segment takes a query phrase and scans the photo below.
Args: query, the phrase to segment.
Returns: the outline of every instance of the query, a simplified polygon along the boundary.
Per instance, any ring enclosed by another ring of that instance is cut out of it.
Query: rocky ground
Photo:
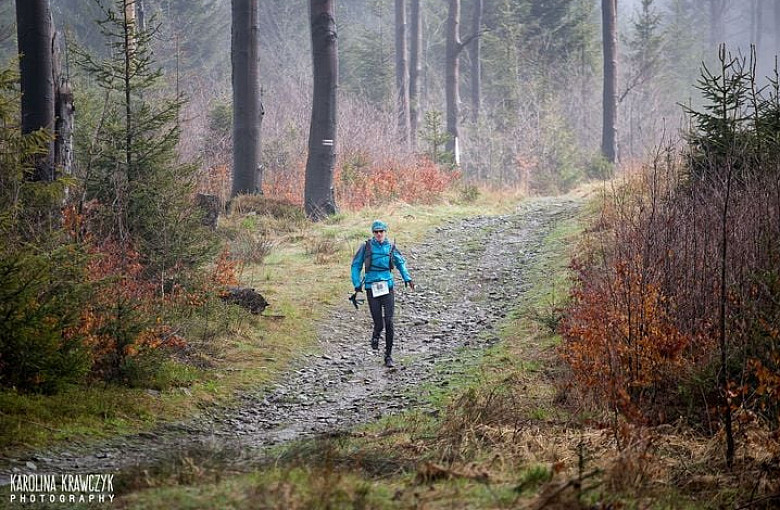
[[[458,356],[475,354],[498,340],[492,329],[503,319],[526,287],[523,272],[538,252],[542,240],[558,221],[576,214],[580,203],[562,198],[544,198],[521,203],[515,214],[496,217],[477,217],[455,221],[434,230],[420,245],[400,248],[418,288],[415,292],[396,286],[396,369],[383,368],[381,353],[370,350],[370,319],[366,305],[356,310],[347,301],[332,310],[319,326],[320,352],[303,358],[272,388],[240,396],[239,403],[230,409],[213,407],[188,422],[163,425],[153,432],[118,438],[98,444],[65,447],[37,453],[26,458],[0,459],[0,482],[7,483],[12,472],[70,473],[74,472],[113,473],[159,463],[193,453],[221,452],[221,460],[237,465],[249,462],[270,446],[313,435],[335,433],[404,409],[422,407],[420,392],[414,390],[424,383],[446,385],[452,374],[436,368]]]

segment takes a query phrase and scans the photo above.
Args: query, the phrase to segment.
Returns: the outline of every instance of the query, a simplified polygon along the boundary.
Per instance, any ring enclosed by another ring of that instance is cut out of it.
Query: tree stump
[[[228,303],[235,304],[248,310],[253,314],[261,314],[269,304],[262,295],[251,288],[239,287],[229,287],[226,292],[222,295],[222,300]]]

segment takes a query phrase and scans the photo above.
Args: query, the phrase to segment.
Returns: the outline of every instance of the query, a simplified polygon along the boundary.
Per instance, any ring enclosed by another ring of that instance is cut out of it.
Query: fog
[[[715,62],[720,44],[725,44],[727,51],[734,57],[742,56],[748,58],[751,53],[751,45],[755,45],[757,56],[756,73],[758,77],[774,76],[775,57],[780,51],[780,9],[776,0],[651,0],[651,8],[661,16],[661,25],[668,25],[670,16],[677,6],[691,12],[696,17],[692,20],[691,35],[699,40],[702,60],[709,63]],[[637,17],[642,8],[643,0],[618,0],[619,22],[622,34],[627,34],[631,29],[631,24]]]
[[[466,172],[502,182],[523,180],[531,171],[542,180],[558,179],[561,173],[575,174],[591,163],[600,143],[602,69],[600,0],[498,0],[485,2],[481,76],[481,119],[470,119],[471,54],[463,51],[460,72],[462,125],[460,145]],[[720,42],[734,55],[749,56],[751,43],[758,47],[757,75],[772,75],[779,42],[778,1],[758,0],[617,0],[619,36],[619,143],[623,156],[640,158],[659,141],[669,125],[683,125],[681,104],[701,104],[701,94],[695,87],[703,61],[714,71]],[[155,58],[171,84],[182,88],[190,100],[185,117],[187,133],[180,148],[191,161],[200,159],[205,145],[208,165],[229,164],[231,91],[230,86],[230,3],[223,0],[145,0],[147,14],[161,23],[162,29],[152,40]],[[372,161],[410,155],[396,152],[393,5],[392,0],[336,0],[338,27],[341,155],[370,153]],[[311,59],[306,0],[260,2],[260,76],[266,110],[262,129],[269,176],[299,163],[304,150],[311,96]],[[420,115],[445,112],[444,52],[448,2],[444,0],[424,1]],[[51,0],[54,22],[69,41],[99,54],[107,50],[95,21],[100,16],[93,0]],[[15,59],[14,1],[0,0],[0,55],[5,63]],[[641,47],[636,25],[644,5],[659,17],[652,36],[661,41],[652,49]],[[461,39],[470,36],[473,0],[462,0]],[[92,84],[72,61],[73,76],[86,80],[78,85],[76,94],[86,94]],[[421,139],[436,137],[438,127],[421,125]]]

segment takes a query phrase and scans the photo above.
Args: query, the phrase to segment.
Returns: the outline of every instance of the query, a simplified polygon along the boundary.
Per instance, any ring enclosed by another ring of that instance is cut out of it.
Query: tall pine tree
[[[103,17],[99,23],[111,56],[104,60],[85,52],[78,52],[79,62],[103,92],[105,99],[100,123],[94,127],[96,135],[90,147],[85,148],[87,161],[82,165],[85,200],[96,200],[101,206],[103,220],[98,227],[103,235],[139,250],[151,276],[164,290],[174,281],[186,278],[187,270],[201,263],[210,249],[209,237],[202,234],[199,217],[192,206],[195,167],[177,162],[176,148],[180,135],[177,115],[184,102],[183,97],[158,97],[162,72],[151,54],[150,43],[158,27],[152,26],[140,31],[127,15],[126,6],[133,0],[115,0],[113,6],[103,6]]]

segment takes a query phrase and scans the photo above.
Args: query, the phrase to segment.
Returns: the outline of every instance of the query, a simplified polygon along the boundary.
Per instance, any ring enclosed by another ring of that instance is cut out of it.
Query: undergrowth
[[[545,430],[569,419],[551,405],[556,391],[548,381],[540,383],[546,372],[532,362],[541,356],[534,349],[549,349],[549,340],[538,332],[534,323],[517,315],[503,326],[503,342],[481,353],[465,353],[438,369],[447,373],[460,374],[446,387],[432,385],[419,388],[425,400],[420,407],[354,430],[319,439],[300,441],[274,452],[271,463],[259,462],[254,473],[220,481],[214,481],[215,471],[206,474],[194,485],[187,483],[190,488],[162,487],[163,483],[152,483],[156,488],[133,492],[124,499],[129,507],[153,505],[155,500],[178,501],[186,495],[188,502],[180,507],[211,505],[213,501],[239,501],[244,505],[260,505],[269,508],[440,508],[509,507],[536,497],[536,491],[563,471],[555,462],[567,457],[565,445],[551,445]],[[575,229],[571,224],[562,222],[546,243],[547,255],[538,257],[541,265],[530,270],[538,277],[562,270],[562,259],[551,254],[560,251],[559,243]],[[533,299],[548,298],[547,291],[539,291]],[[330,487],[325,491],[319,480],[326,480]],[[521,333],[521,328],[529,328],[534,334]]]
[[[7,389],[0,392],[0,448],[7,455],[20,455],[29,449],[63,441],[80,440],[148,430],[162,420],[180,420],[197,412],[204,405],[228,405],[238,389],[267,385],[298,356],[315,348],[314,324],[328,306],[345,302],[350,283],[344,272],[357,246],[370,235],[369,224],[380,215],[393,226],[393,236],[401,246],[417,242],[426,230],[446,219],[504,208],[497,204],[511,202],[488,193],[468,206],[448,202],[424,207],[391,202],[381,209],[367,208],[357,212],[345,212],[329,220],[313,224],[304,219],[299,207],[255,197],[240,197],[230,207],[232,212],[221,219],[216,234],[224,239],[226,247],[202,273],[214,289],[211,295],[187,295],[193,302],[183,307],[165,306],[164,322],[175,325],[174,333],[186,341],[160,359],[154,370],[126,368],[136,387],[132,389],[117,383],[102,383],[92,386],[66,385],[56,395],[31,395]],[[254,316],[235,305],[229,305],[220,300],[218,290],[236,284],[257,289],[271,304],[262,316]],[[304,298],[299,291],[300,285],[316,282],[312,294]]]
[[[774,473],[757,458],[741,457],[736,469],[728,471],[718,453],[717,442],[680,423],[653,427],[639,427],[624,423],[614,428],[610,419],[572,396],[555,350],[561,340],[523,311],[544,308],[568,277],[566,252],[560,245],[574,247],[573,237],[581,225],[573,221],[558,223],[528,273],[533,285],[500,329],[501,342],[476,357],[465,356],[438,369],[458,375],[448,387],[420,387],[424,401],[418,407],[351,431],[276,448],[270,456],[246,465],[250,473],[221,478],[218,467],[187,468],[186,479],[177,481],[176,473],[145,481],[139,477],[120,501],[128,508],[169,508],[238,508],[250,506],[269,508],[635,508],[661,509],[743,507],[771,508],[772,498],[753,498],[772,484]],[[763,439],[759,433],[751,440],[758,446]]]

